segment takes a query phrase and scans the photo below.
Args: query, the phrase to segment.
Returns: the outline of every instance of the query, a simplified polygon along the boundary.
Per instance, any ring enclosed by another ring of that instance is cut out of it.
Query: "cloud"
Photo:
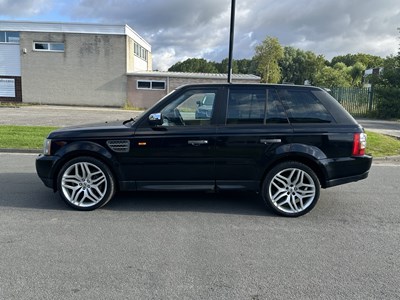
[[[51,9],[51,1],[43,0],[0,0],[0,17],[15,17],[17,18],[22,17],[28,18],[42,13]]]
[[[116,1],[102,0],[82,0],[75,3],[72,7],[71,16],[77,19],[84,17],[90,17],[101,22],[110,23],[126,23],[146,39],[152,46],[154,67],[158,69],[164,69],[169,67],[177,61],[189,57],[211,57],[220,46],[222,41],[229,33],[229,16],[230,0],[219,1],[211,0],[193,1],[171,0],[167,1],[163,0],[144,1],[140,0],[133,1],[129,0]],[[169,57],[170,65],[166,66],[166,57]],[[170,58],[172,48],[175,59]]]
[[[254,47],[268,36],[277,37],[282,45],[289,45],[324,55],[329,59],[336,55],[342,54],[363,52],[383,56],[396,52],[398,45],[397,34],[400,18],[400,10],[396,0],[387,0],[379,2],[372,0],[309,0],[305,1],[283,0],[278,1],[254,0],[237,1],[234,57],[239,58],[251,58],[254,54]],[[101,0],[80,0],[72,7],[71,14],[74,18],[89,17],[102,22],[126,22],[153,45],[154,66],[162,70],[175,62],[190,57],[200,57],[219,61],[228,56],[230,9],[231,0],[207,0],[199,1],[177,0],[125,0],[121,1]]]
[[[241,0],[236,2],[235,43],[233,54],[235,58],[251,58],[254,54],[254,47],[268,36],[277,37],[282,45],[292,46],[305,50],[310,50],[317,54],[323,54],[328,60],[334,56],[350,53],[365,53],[382,56],[397,53],[399,45],[398,33],[397,29],[400,25],[400,7],[397,0],[378,1],[374,0],[282,0],[278,1],[268,0]],[[199,57],[219,61],[228,56],[230,13],[231,0],[106,0],[0,0],[0,14],[28,19],[32,16],[50,16],[49,9],[55,11],[53,15],[60,19],[79,22],[93,22],[117,24],[128,24],[152,45],[154,68],[164,70],[176,62],[191,57]]]

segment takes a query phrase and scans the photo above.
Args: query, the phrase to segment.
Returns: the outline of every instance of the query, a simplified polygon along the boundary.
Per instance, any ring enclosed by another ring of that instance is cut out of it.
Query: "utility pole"
[[[232,79],[232,66],[233,54],[234,34],[235,13],[235,4],[236,0],[232,0],[231,7],[231,11],[230,30],[230,36],[229,49],[228,68],[228,83],[231,83]]]

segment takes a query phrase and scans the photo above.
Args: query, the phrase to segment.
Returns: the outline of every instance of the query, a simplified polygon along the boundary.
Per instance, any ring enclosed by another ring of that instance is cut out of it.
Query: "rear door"
[[[281,103],[278,98],[276,90],[273,87],[231,86],[227,94],[225,124],[217,127],[216,154],[216,183],[218,188],[223,189],[258,189],[259,182],[269,161],[276,153],[277,148],[287,143],[287,137],[292,133],[292,129],[288,122],[286,114]]]

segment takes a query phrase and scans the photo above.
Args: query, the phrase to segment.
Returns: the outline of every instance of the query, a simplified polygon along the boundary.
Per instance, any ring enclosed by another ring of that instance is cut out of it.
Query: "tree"
[[[351,76],[352,80],[351,84],[353,85],[351,86],[361,86],[362,84],[363,73],[366,69],[366,67],[363,63],[359,62],[357,62],[351,67],[350,68],[349,75]]]
[[[348,54],[334,57],[331,61],[330,66],[334,66],[336,63],[341,62],[347,65],[348,66],[352,66],[358,62],[363,63],[361,64],[365,65],[366,69],[372,68],[381,67],[384,61],[384,59],[378,56],[376,56],[368,54],[359,53],[357,54]]]
[[[213,63],[201,58],[190,58],[182,62],[178,62],[176,63],[168,69],[168,71],[177,72],[183,72],[204,73],[218,73],[217,69]]]
[[[221,63],[214,63],[215,66],[218,72],[219,73],[223,74],[227,74],[228,70],[228,58],[226,58],[222,60]],[[238,65],[236,60],[233,60],[232,63],[232,73],[234,74],[238,73]]]
[[[281,73],[278,62],[284,55],[283,49],[279,42],[277,38],[270,37],[266,37],[264,41],[259,45],[256,46],[255,51],[256,53],[254,58],[257,63],[257,71],[260,76],[261,74],[262,82],[276,83],[280,81],[281,77]]]
[[[284,54],[283,58],[279,61],[279,65],[281,69],[282,75],[282,82],[288,82],[298,84],[304,84],[305,81],[313,82],[316,74],[325,66],[324,57],[315,55],[312,51],[304,51],[287,45],[284,49]]]
[[[396,57],[392,55],[386,58],[383,65],[383,71],[380,76],[374,75],[369,81],[373,83],[374,87],[376,103],[376,116],[380,118],[386,119],[390,119],[392,118],[396,119],[400,118],[400,48]]]
[[[343,70],[333,68],[328,66],[325,66],[316,76],[314,84],[315,85],[322,87],[328,88],[339,87],[349,87],[351,84],[351,77],[347,73],[342,71]]]
[[[239,74],[253,74],[257,71],[253,68],[252,67],[253,63],[252,59],[242,59],[238,60],[235,60],[237,64]]]

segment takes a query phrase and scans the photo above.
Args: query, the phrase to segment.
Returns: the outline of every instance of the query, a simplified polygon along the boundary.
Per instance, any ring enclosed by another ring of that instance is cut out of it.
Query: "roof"
[[[154,77],[167,77],[190,78],[198,78],[219,79],[227,79],[227,74],[215,73],[201,73],[179,72],[174,72],[152,71],[142,71],[140,72],[136,72],[128,73],[127,75],[145,76]],[[255,75],[249,74],[232,74],[232,79],[241,80],[256,80],[260,81],[261,79],[260,77]]]
[[[143,38],[131,28],[127,25],[109,24],[78,23],[43,22],[21,21],[0,21],[0,31],[36,32],[77,33],[97,34],[120,35],[126,35],[136,41],[141,41],[141,45],[149,51],[151,51],[151,45]]]

